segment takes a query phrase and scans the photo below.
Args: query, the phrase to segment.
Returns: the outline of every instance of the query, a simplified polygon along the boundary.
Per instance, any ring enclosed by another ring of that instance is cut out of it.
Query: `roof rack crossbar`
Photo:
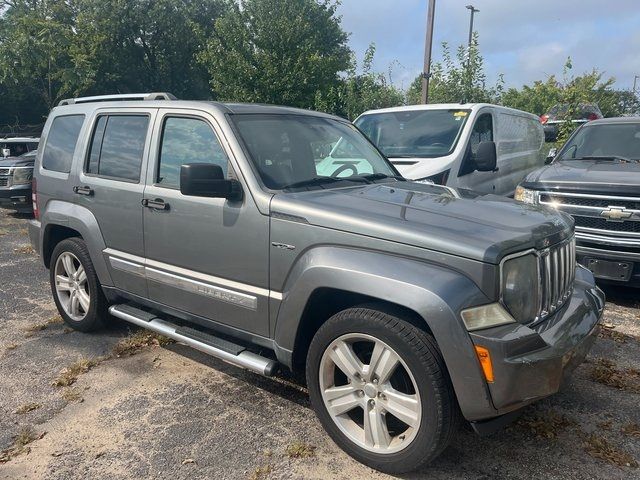
[[[154,92],[150,93],[120,94],[95,96],[81,97],[62,100],[59,104],[59,106],[70,105],[84,103],[104,102],[111,101],[133,101],[140,100],[144,101],[161,100],[176,100],[177,98],[169,92]]]

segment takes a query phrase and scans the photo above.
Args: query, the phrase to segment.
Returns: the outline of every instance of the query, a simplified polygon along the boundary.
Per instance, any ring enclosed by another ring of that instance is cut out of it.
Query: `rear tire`
[[[66,324],[76,330],[86,332],[97,330],[103,326],[108,315],[108,305],[94,268],[85,242],[79,238],[68,238],[57,244],[52,253],[50,265],[50,283],[55,303],[61,316]]]
[[[322,325],[312,340],[307,357],[307,381],[312,405],[322,425],[337,445],[358,461],[382,472],[396,474],[414,470],[432,461],[447,447],[459,425],[459,409],[442,356],[432,336],[401,318],[370,308],[353,308],[339,312]]]

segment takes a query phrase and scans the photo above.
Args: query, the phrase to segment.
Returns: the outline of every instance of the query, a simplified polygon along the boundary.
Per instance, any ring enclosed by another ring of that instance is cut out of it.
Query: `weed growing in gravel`
[[[609,339],[617,343],[628,343],[626,342],[635,338],[631,336],[615,330],[612,328],[602,328],[599,334],[599,338]]]
[[[158,334],[145,330],[139,330],[117,343],[113,348],[112,353],[115,357],[128,356],[134,355],[144,348],[150,346],[164,346],[174,342],[173,340]]]
[[[62,318],[58,315],[54,315],[46,321],[42,323],[32,325],[26,328],[25,331],[27,335],[25,336],[29,337],[40,331],[46,330],[49,326],[54,325],[62,324],[63,322]]]
[[[286,451],[287,455],[291,458],[305,458],[314,456],[316,447],[299,441],[297,441],[287,446]]]
[[[548,410],[543,412],[537,412],[533,414],[527,414],[519,419],[516,424],[528,430],[539,438],[554,439],[558,437],[559,433],[571,426],[575,425],[575,421],[567,417],[552,410]]]
[[[23,245],[13,249],[14,253],[23,254],[31,254],[35,253],[35,250],[30,246],[32,245]]]
[[[6,346],[6,351],[10,351],[14,350],[19,347],[19,344],[15,343],[12,343]]]
[[[614,465],[621,466],[625,466],[634,468],[638,468],[638,462],[627,452],[621,450],[614,446],[605,438],[596,434],[591,434],[587,436],[583,446],[586,452],[593,457],[606,461]]]
[[[640,386],[631,380],[635,377],[639,377],[637,370],[632,368],[621,370],[617,370],[615,362],[604,358],[598,358],[593,362],[593,366],[589,374],[590,379],[596,382],[621,390],[627,390],[640,393]]]
[[[249,480],[263,480],[267,478],[270,474],[272,471],[272,466],[270,465],[267,465],[256,468],[252,474],[249,478]]]
[[[81,391],[77,388],[73,387],[65,387],[61,395],[64,400],[69,403],[73,403],[75,402],[80,403],[84,401]]]
[[[69,387],[75,383],[80,375],[86,373],[101,363],[102,358],[96,358],[92,359],[82,359],[64,369],[51,385],[58,387]]]
[[[633,436],[638,437],[640,437],[640,426],[636,423],[630,423],[625,425],[621,428],[622,433]]]
[[[36,403],[28,403],[21,406],[13,412],[16,414],[25,414],[32,411],[39,409],[43,405]]]
[[[15,438],[12,446],[0,452],[0,463],[6,463],[14,457],[26,453],[30,452],[29,444],[43,437],[45,433],[37,435],[31,427],[24,427]]]

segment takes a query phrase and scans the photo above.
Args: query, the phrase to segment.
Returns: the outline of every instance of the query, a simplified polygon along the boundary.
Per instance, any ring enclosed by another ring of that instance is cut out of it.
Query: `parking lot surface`
[[[178,479],[391,478],[354,462],[331,442],[316,420],[304,387],[287,378],[266,379],[203,355],[184,346],[159,339],[114,320],[105,330],[92,334],[75,333],[64,326],[56,313],[48,282],[48,272],[28,245],[27,218],[0,210],[0,450],[0,479],[122,479],[165,478]],[[608,288],[603,333],[585,364],[579,367],[560,393],[526,409],[519,422],[489,437],[479,437],[463,426],[452,445],[431,466],[402,478],[457,479],[640,479],[640,298],[640,294],[628,289]]]

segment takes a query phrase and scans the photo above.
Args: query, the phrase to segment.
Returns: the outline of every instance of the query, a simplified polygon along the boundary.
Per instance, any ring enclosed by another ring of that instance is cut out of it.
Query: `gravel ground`
[[[314,417],[304,388],[283,378],[266,379],[211,358],[177,344],[163,345],[116,321],[105,330],[95,334],[74,333],[60,323],[49,290],[48,273],[28,246],[26,218],[2,211],[0,215],[0,461],[0,479],[129,479],[152,478],[191,479],[390,478],[352,461],[329,440]],[[527,409],[519,422],[489,437],[481,438],[463,427],[450,447],[430,467],[403,478],[456,479],[640,479],[640,408],[640,334],[639,295],[633,290],[609,289],[604,336],[597,342],[587,362],[581,366],[560,393]],[[147,344],[129,354],[113,355],[113,348],[131,340],[131,336]],[[75,384],[73,375],[59,376],[63,370],[75,363],[77,368]]]

